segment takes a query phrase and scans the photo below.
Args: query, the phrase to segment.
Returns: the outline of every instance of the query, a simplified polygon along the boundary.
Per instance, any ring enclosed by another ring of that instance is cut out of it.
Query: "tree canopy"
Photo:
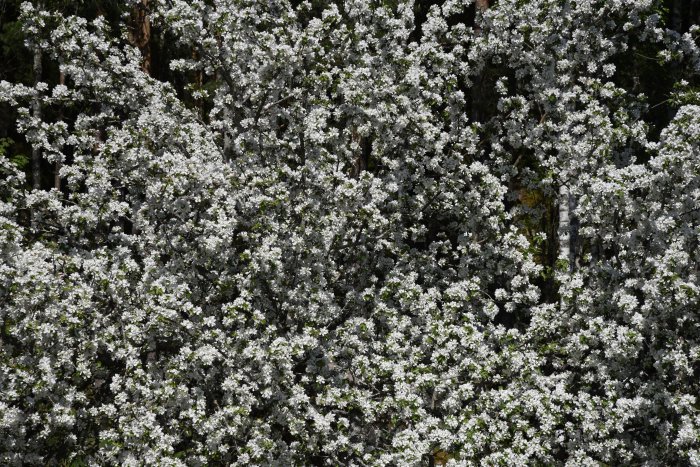
[[[349,465],[362,466],[457,465],[700,465],[700,182],[700,4],[694,0],[306,0],[146,0],[68,1],[0,2],[0,204],[0,462],[4,465]]]

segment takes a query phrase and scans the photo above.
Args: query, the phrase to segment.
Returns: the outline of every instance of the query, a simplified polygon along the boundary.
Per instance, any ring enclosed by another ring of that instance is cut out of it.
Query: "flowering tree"
[[[666,29],[663,4],[652,1],[556,0],[416,3],[409,1],[124,1],[122,18],[72,16],[44,4],[23,3],[21,19],[29,46],[59,68],[63,82],[0,82],[0,101],[16,109],[16,127],[37,154],[60,167],[58,188],[31,184],[11,157],[0,157],[0,460],[8,465],[518,465],[700,465],[698,398],[700,262],[700,116],[698,27]],[[149,36],[148,53],[133,31],[134,10]],[[172,47],[161,58],[153,51],[152,30]],[[169,66],[168,80],[153,71],[157,60]],[[648,75],[664,72],[663,91]]]

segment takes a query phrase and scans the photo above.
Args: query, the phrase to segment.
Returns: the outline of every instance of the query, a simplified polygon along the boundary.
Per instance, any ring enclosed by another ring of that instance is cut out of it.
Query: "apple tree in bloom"
[[[33,152],[31,174],[6,143],[0,143],[0,463],[4,465],[290,465],[416,466],[423,465],[700,465],[700,83],[700,27],[678,15],[700,14],[680,0],[500,0],[496,1],[328,0],[125,0],[96,11],[49,1],[24,2],[19,8],[25,46],[34,56],[34,79],[0,80],[0,103],[12,116],[12,129]],[[51,185],[39,171],[56,170]]]

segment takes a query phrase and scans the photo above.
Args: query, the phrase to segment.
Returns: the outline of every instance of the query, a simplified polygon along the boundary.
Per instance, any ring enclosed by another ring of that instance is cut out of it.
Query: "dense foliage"
[[[621,0],[376,1],[372,0],[137,0],[118,2],[62,2],[2,2],[1,57],[9,64],[0,81],[0,432],[0,462],[4,465],[700,465],[700,77],[700,7],[695,1]]]

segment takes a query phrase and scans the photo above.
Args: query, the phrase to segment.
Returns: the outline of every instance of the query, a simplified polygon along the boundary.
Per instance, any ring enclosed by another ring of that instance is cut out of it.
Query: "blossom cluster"
[[[469,1],[438,1],[418,18],[415,1],[151,0],[150,20],[185,53],[168,63],[173,73],[201,73],[212,85],[195,89],[202,106],[189,105],[171,82],[157,80],[142,68],[140,51],[101,17],[91,20],[25,4],[23,14],[28,42],[60,65],[66,84],[0,82],[0,101],[17,109],[16,127],[49,163],[60,163],[61,189],[32,188],[8,157],[0,157],[0,462],[4,465],[352,465],[700,465],[700,246],[700,101],[692,87],[700,71],[699,29],[681,33],[665,28],[653,0],[500,0],[484,10]],[[650,120],[651,105],[624,68],[638,50],[659,52],[654,65],[678,75],[676,106],[661,129]],[[50,112],[38,117],[30,106],[37,101]]]

